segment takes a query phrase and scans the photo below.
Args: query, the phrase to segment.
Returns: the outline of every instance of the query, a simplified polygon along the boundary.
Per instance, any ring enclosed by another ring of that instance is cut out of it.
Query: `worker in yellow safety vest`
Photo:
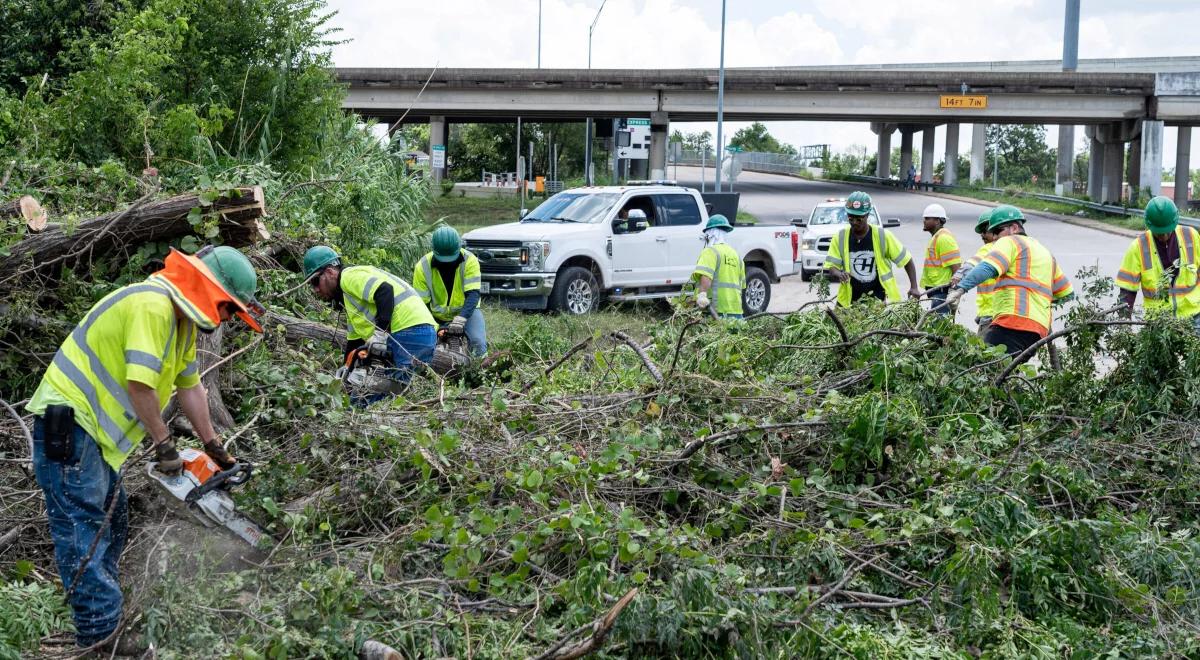
[[[103,643],[113,649],[111,638],[121,618],[123,597],[118,579],[118,562],[128,535],[128,508],[122,482],[126,461],[147,435],[152,443],[158,470],[169,475],[179,474],[183,464],[162,412],[173,393],[209,456],[224,470],[235,465],[214,430],[196,356],[196,332],[211,332],[235,314],[261,333],[261,328],[250,312],[262,311],[255,300],[257,278],[252,264],[241,252],[229,247],[206,247],[194,257],[171,249],[163,268],[141,282],[119,288],[98,301],[62,343],[26,408],[34,415],[32,459],[38,483],[43,490],[59,574],[71,604],[78,646],[88,647]],[[114,650],[123,656],[139,644],[136,636],[123,635]]]
[[[744,264],[734,248],[726,243],[725,236],[734,229],[725,216],[717,214],[710,217],[703,234],[705,244],[691,276],[697,287],[696,303],[702,310],[711,304],[709,291],[715,291],[716,304],[714,309],[720,318],[739,319],[743,317],[742,299],[746,281]]]
[[[991,249],[991,245],[997,239],[989,227],[991,212],[990,208],[981,214],[975,227],[975,232],[980,235],[983,243],[974,255],[967,259],[956,272],[950,283],[951,288],[955,287],[962,279],[968,273],[983,260]],[[991,296],[997,279],[993,278],[982,283],[976,288],[976,313],[977,335],[982,338],[991,322],[992,314]]]
[[[474,254],[462,248],[459,233],[451,227],[439,227],[431,236],[431,250],[414,267],[413,284],[418,294],[440,326],[456,334],[466,334],[473,354],[479,356],[486,355],[487,347],[485,319],[479,306],[482,285],[480,263]]]
[[[434,319],[414,288],[397,276],[373,266],[344,266],[334,250],[327,246],[314,246],[306,252],[303,259],[306,278],[318,297],[345,311],[347,316],[347,357],[369,342],[386,345],[394,367],[390,378],[401,383],[407,383],[420,363],[429,364],[436,345],[436,331]],[[385,398],[385,394],[375,394],[354,402],[359,406]]]
[[[932,235],[927,247],[920,283],[931,302],[931,310],[946,315],[951,314],[951,308],[943,303],[949,290],[949,283],[962,263],[962,259],[956,238],[945,226],[948,217],[945,208],[940,204],[935,203],[927,206],[923,213],[923,229]]]
[[[1200,333],[1200,287],[1198,281],[1200,234],[1196,229],[1178,223],[1178,209],[1170,199],[1159,195],[1151,199],[1145,210],[1145,223],[1147,230],[1131,243],[1125,255],[1116,279],[1117,286],[1121,289],[1122,299],[1132,311],[1139,289],[1143,293],[1145,311],[1149,314],[1169,314],[1182,319],[1191,319],[1197,332]]]
[[[901,301],[901,295],[895,276],[894,267],[903,267],[909,280],[909,298],[920,298],[921,293],[917,285],[917,277],[911,256],[895,236],[881,227],[874,227],[869,223],[872,201],[867,192],[855,191],[846,199],[845,210],[850,225],[839,231],[832,241],[825,263],[833,279],[839,282],[837,301],[840,306],[847,307],[864,296],[892,302]]]
[[[988,345],[1003,345],[1009,355],[1018,354],[1049,334],[1052,323],[1052,303],[1065,301],[1073,296],[1072,286],[1047,248],[1033,238],[1024,235],[1025,218],[1020,210],[1010,205],[1000,205],[992,211],[988,229],[998,237],[988,253],[951,291],[946,302],[955,306],[964,293],[995,277],[991,299],[993,318],[983,339]]]

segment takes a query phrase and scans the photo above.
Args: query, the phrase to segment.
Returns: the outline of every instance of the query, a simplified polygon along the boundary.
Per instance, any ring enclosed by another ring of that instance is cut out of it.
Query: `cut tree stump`
[[[195,234],[196,228],[188,221],[192,209],[200,209],[203,219],[219,216],[217,228],[223,244],[234,247],[246,247],[270,236],[261,220],[264,214],[263,192],[260,187],[235,189],[229,197],[222,197],[205,206],[195,194],[137,203],[123,210],[84,220],[71,230],[61,227],[31,235],[9,247],[10,256],[0,262],[0,284],[7,284],[17,277],[37,273],[51,276],[64,268],[85,269],[96,259],[125,255],[146,243],[168,241]]]
[[[346,342],[346,332],[323,324],[281,314],[268,310],[266,314],[260,321],[265,331],[270,332],[276,327],[283,326],[285,342],[294,342],[309,339],[330,344],[336,347],[339,351],[343,350]]]
[[[21,218],[31,232],[39,232],[45,229],[48,221],[48,214],[36,199],[29,195],[25,195],[16,200],[0,204],[0,218]]]

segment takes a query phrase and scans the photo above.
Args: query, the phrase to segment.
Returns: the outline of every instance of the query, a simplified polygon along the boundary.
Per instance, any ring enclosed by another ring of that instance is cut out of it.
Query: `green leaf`
[[[541,486],[544,480],[543,473],[539,470],[533,469],[526,473],[524,480],[525,486],[529,488],[537,488]]]

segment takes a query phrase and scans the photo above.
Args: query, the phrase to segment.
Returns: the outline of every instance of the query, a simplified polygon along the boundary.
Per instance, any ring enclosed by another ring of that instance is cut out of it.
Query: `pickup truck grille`
[[[521,268],[519,260],[521,247],[521,241],[505,240],[470,240],[464,242],[465,247],[479,258],[481,272],[489,274],[510,274],[520,272]]]
[[[498,249],[513,249],[521,247],[521,242],[514,240],[480,240],[472,239],[464,241],[464,246],[469,250],[473,252],[481,250]]]
[[[817,240],[817,250],[824,252],[828,252],[832,241],[832,237],[823,237]]]

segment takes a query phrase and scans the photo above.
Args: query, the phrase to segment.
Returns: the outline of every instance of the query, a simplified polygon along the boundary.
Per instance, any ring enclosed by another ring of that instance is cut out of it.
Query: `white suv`
[[[814,206],[808,219],[800,218],[793,218],[790,223],[800,231],[800,243],[797,261],[802,281],[808,281],[816,274],[825,270],[825,261],[832,241],[840,229],[848,225],[844,198],[830,198]],[[899,218],[888,218],[885,223],[881,221],[876,209],[872,207],[869,221],[872,226],[891,228],[900,226]]]

